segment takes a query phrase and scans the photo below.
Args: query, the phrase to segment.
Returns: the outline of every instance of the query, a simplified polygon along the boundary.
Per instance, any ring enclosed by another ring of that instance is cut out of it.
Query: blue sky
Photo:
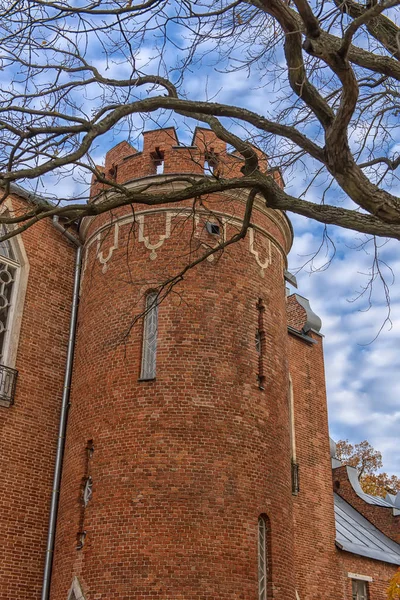
[[[398,450],[400,423],[399,383],[400,363],[399,349],[400,341],[400,300],[399,287],[396,281],[390,287],[391,296],[390,311],[391,324],[385,321],[389,313],[381,283],[376,282],[372,293],[371,308],[365,296],[355,299],[368,281],[372,257],[363,250],[354,250],[355,234],[331,226],[329,233],[337,247],[337,254],[327,269],[315,272],[308,266],[298,273],[299,293],[309,298],[313,309],[322,319],[322,332],[324,336],[325,364],[331,437],[337,440],[347,438],[354,443],[367,439],[374,447],[382,452],[384,468],[388,473],[400,474],[400,456]],[[291,216],[295,231],[295,241],[289,258],[290,268],[294,270],[319,248],[321,240],[321,227],[297,216]],[[383,256],[398,277],[400,263],[395,242],[391,242],[384,248]],[[387,271],[387,283],[392,282],[392,274]],[[325,263],[325,256],[320,256],[319,264]]]

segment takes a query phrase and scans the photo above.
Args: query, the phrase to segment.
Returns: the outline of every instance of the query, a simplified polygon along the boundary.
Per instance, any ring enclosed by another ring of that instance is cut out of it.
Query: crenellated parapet
[[[191,146],[180,145],[175,129],[171,127],[149,131],[143,133],[143,150],[139,151],[125,141],[121,142],[107,152],[104,167],[98,167],[99,171],[108,179],[120,184],[124,184],[138,178],[164,174],[188,174],[212,176],[223,178],[240,177],[244,161],[243,157],[237,152],[228,152],[226,143],[218,138],[212,130],[198,127],[195,129]],[[267,157],[259,149],[254,148],[259,158],[259,169],[263,172],[268,172],[269,167]],[[103,184],[98,182],[94,178],[92,183],[91,198],[94,198],[105,189]],[[276,170],[271,170],[271,174],[279,184],[283,185],[280,173]]]
[[[144,259],[159,262],[162,254],[175,247],[177,232],[180,238],[185,238],[192,252],[202,252],[227,241],[241,229],[249,190],[233,190],[206,195],[171,204],[122,206],[112,212],[83,219],[80,228],[81,239],[85,241],[84,273],[88,263],[94,261],[100,264],[102,273],[106,273],[114,260],[115,252],[123,250],[127,243],[127,238],[131,233],[137,246],[145,251]],[[144,132],[143,150],[139,152],[126,141],[121,142],[107,152],[104,167],[99,167],[107,179],[113,179],[119,184],[124,184],[132,192],[143,189],[143,181],[148,189],[160,194],[186,187],[188,183],[182,175],[219,177],[240,177],[244,159],[237,153],[228,152],[226,143],[220,140],[211,129],[196,128],[191,146],[180,146],[175,129],[171,128]],[[243,243],[247,256],[257,269],[258,276],[264,277],[271,265],[275,263],[282,274],[287,265],[287,254],[292,244],[292,228],[284,212],[270,209],[266,206],[265,198],[257,196],[254,203],[251,226]],[[116,192],[98,182],[92,184],[92,201],[100,203]],[[255,148],[259,156],[259,169],[268,173],[268,163],[265,154]],[[272,174],[282,186],[279,172],[271,170]],[[212,263],[218,256],[210,255],[207,260]],[[216,225],[215,231],[207,230],[208,225]]]

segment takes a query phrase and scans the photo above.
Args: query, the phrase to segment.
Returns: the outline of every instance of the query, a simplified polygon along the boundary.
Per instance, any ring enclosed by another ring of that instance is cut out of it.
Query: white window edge
[[[4,344],[3,361],[4,365],[11,368],[15,368],[21,327],[29,272],[29,263],[21,235],[17,235],[11,242],[19,263],[17,270],[17,274],[11,301],[11,308],[9,316],[9,325]],[[12,203],[9,197],[4,204],[1,213],[5,211],[12,213],[13,209]]]
[[[369,576],[355,573],[348,572],[348,578],[356,580],[371,582],[373,581],[373,578]]]
[[[85,599],[81,586],[77,577],[75,576],[72,583],[71,587],[68,593],[67,600],[85,600]]]

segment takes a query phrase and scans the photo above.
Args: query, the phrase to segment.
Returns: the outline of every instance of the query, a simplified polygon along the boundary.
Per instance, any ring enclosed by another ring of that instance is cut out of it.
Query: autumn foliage
[[[400,568],[399,568],[391,580],[388,588],[387,589],[387,600],[395,600],[400,599]]]
[[[366,439],[358,444],[353,445],[347,440],[341,440],[337,443],[336,452],[337,458],[347,465],[357,468],[359,473],[359,480],[364,492],[373,495],[385,497],[387,493],[396,494],[400,491],[400,479],[394,475],[388,475],[386,472],[376,473],[383,466],[381,453],[373,448]]]

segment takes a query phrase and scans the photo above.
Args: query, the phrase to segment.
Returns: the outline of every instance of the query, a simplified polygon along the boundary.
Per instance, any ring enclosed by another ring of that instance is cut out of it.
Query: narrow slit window
[[[204,174],[208,175],[212,175],[214,172],[214,165],[207,160],[205,160],[204,165]]]
[[[258,578],[259,600],[267,600],[268,572],[267,538],[267,526],[266,519],[261,515],[258,520]]]
[[[164,151],[161,151],[159,147],[156,147],[155,151],[151,153],[151,157],[153,161],[153,163],[155,170],[156,175],[160,175],[164,173]]]
[[[296,495],[300,492],[299,483],[299,466],[297,460],[296,446],[295,429],[295,419],[294,404],[293,385],[291,376],[289,373],[289,385],[288,394],[289,414],[290,435],[291,455],[291,466],[292,488],[292,494]]]
[[[141,378],[146,380],[155,378],[156,374],[156,357],[157,343],[158,321],[158,307],[157,303],[158,295],[156,292],[152,292],[147,295],[146,300],[145,313],[143,327],[143,342],[142,351]]]
[[[205,153],[204,170],[204,174],[209,176],[212,175],[217,175],[218,158],[216,154],[214,153],[214,149],[212,148],[211,147],[210,151]]]
[[[265,390],[265,381],[266,379],[264,371],[265,353],[265,334],[264,315],[266,307],[264,301],[260,298],[257,303],[256,307],[258,311],[258,326],[255,333],[255,344],[256,350],[258,354],[258,368],[257,377],[258,385],[260,390]]]
[[[259,330],[257,328],[255,336],[255,344],[256,350],[258,354],[261,354],[261,335]]]

